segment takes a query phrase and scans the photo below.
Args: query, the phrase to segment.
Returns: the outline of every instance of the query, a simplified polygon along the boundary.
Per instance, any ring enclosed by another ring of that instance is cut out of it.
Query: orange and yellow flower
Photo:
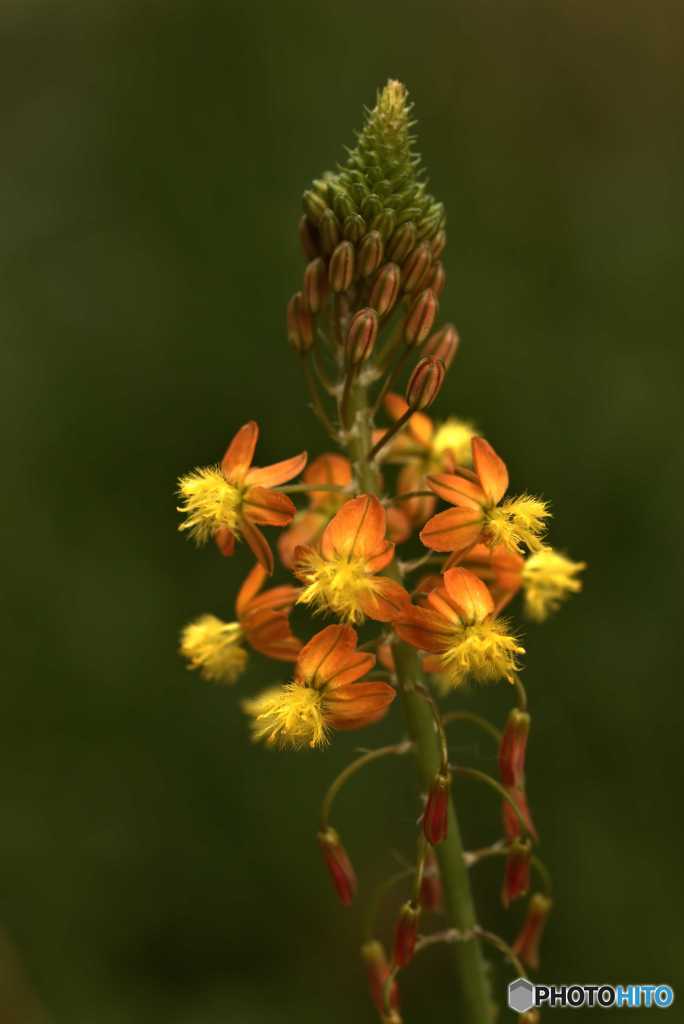
[[[425,670],[438,674],[439,682],[446,688],[460,686],[468,677],[480,682],[495,682],[503,677],[513,683],[519,667],[517,658],[525,652],[515,637],[509,634],[506,623],[494,617],[493,598],[483,581],[466,569],[454,568],[444,573],[443,584],[427,593],[426,607],[406,606],[393,625],[400,639],[429,654],[424,660]]]
[[[178,529],[188,531],[199,545],[213,537],[222,553],[227,556],[233,554],[236,540],[243,537],[269,575],[273,570],[273,555],[259,525],[286,526],[292,521],[296,508],[288,496],[271,489],[298,475],[306,465],[307,453],[261,468],[251,466],[259,432],[257,424],[252,420],[239,430],[230,443],[220,465],[199,468],[180,478],[178,489],[182,501],[178,510],[187,516]]]
[[[294,679],[291,683],[271,688],[254,698],[243,703],[244,710],[251,716],[254,741],[264,740],[270,746],[298,748],[305,746],[320,747],[329,742],[331,730],[352,730],[374,723],[383,717],[395,696],[395,690],[385,682],[361,682],[362,677],[371,670],[375,662],[374,655],[356,650],[357,638],[355,630],[348,625],[331,625],[319,632],[301,649],[295,665]]]
[[[458,472],[428,476],[427,483],[436,494],[455,507],[439,513],[427,522],[420,535],[422,541],[429,549],[453,553],[450,562],[461,559],[480,541],[492,548],[502,546],[509,551],[520,553],[527,547],[532,552],[542,550],[541,537],[545,528],[545,520],[551,515],[545,501],[525,494],[502,501],[508,488],[509,479],[506,465],[487,441],[477,436],[471,441],[474,472],[459,467]]]
[[[282,563],[288,568],[293,568],[296,547],[316,543],[328,523],[348,497],[341,491],[313,490],[309,492],[309,507],[297,513],[289,527],[281,533],[278,539],[278,549]],[[345,488],[350,486],[352,479],[352,469],[349,459],[336,453],[328,453],[320,456],[307,466],[302,478],[303,482],[309,486],[324,485]]]
[[[376,496],[362,495],[346,502],[325,528],[318,548],[307,546],[297,548],[295,556],[295,574],[305,584],[298,598],[298,603],[309,605],[316,611],[329,611],[349,623],[361,623],[366,617],[385,622],[394,619],[409,596],[398,582],[377,574],[391,562],[394,554],[394,544],[386,539],[387,524],[385,511]]]
[[[298,589],[288,585],[276,587],[260,593],[267,576],[265,569],[257,563],[246,578],[238,594],[236,605],[237,621],[226,622],[211,614],[203,615],[186,626],[182,632],[180,650],[187,659],[189,668],[199,670],[202,677],[210,681],[233,683],[245,669],[248,658],[245,642],[253,649],[269,657],[284,661],[295,661],[301,648],[301,642],[290,632],[289,613],[297,597]]]

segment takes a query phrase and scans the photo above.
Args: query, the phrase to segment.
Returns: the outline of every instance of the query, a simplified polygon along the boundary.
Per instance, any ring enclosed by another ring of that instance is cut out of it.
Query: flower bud
[[[445,229],[440,229],[432,240],[431,245],[432,253],[434,260],[439,260],[445,248],[447,239]]]
[[[514,707],[510,712],[503,733],[499,750],[499,765],[501,781],[506,786],[523,788],[525,779],[525,756],[530,724],[530,718],[529,714]]]
[[[385,986],[390,973],[390,967],[382,944],[374,939],[362,945],[361,953],[365,964],[371,997],[376,1008],[382,1016],[385,1012]],[[397,982],[393,980],[390,986],[388,1001],[392,1011],[399,1011],[399,996]]]
[[[446,324],[438,331],[427,340],[423,349],[423,355],[429,356],[442,360],[447,371],[451,366],[459,346],[460,340],[458,333],[452,324]]]
[[[382,200],[374,193],[370,193],[364,200],[361,208],[361,212],[366,221],[370,222],[381,213],[384,207]]]
[[[407,384],[405,396],[407,403],[412,410],[419,411],[427,409],[437,396],[442,386],[445,375],[444,365],[440,360],[433,357],[425,357],[418,362],[411,375]]]
[[[346,906],[351,904],[357,886],[356,876],[351,862],[334,829],[328,827],[325,831],[318,834],[318,839],[328,871],[341,903]]]
[[[506,786],[506,790],[515,802],[519,809],[527,830],[531,837],[536,841],[538,837],[531,815],[524,789]],[[518,837],[522,834],[521,822],[508,800],[503,800],[502,805],[503,828],[505,837],[510,841]]]
[[[429,791],[422,820],[424,834],[429,843],[436,845],[441,842],[447,837],[448,827],[448,807],[450,787],[450,776],[438,773]]]
[[[415,950],[418,922],[421,910],[409,899],[402,907],[395,929],[394,952],[394,962],[400,967],[406,967],[412,960]]]
[[[344,190],[336,189],[333,201],[333,208],[339,219],[343,222],[354,213],[354,209],[353,204],[348,194]]]
[[[320,255],[320,251],[319,238],[317,230],[305,214],[300,218],[299,225],[299,234],[300,242],[305,257],[308,261],[314,259]]]
[[[318,313],[326,298],[328,291],[327,267],[320,257],[313,260],[307,265],[304,275],[304,296],[308,307],[314,314]]]
[[[425,276],[431,265],[432,261],[431,251],[428,243],[422,243],[413,250],[406,259],[402,271],[402,286],[405,291],[410,292],[415,290]]]
[[[287,321],[288,339],[294,350],[302,355],[309,351],[314,342],[314,336],[313,319],[302,292],[297,292],[289,301],[287,309]]]
[[[382,237],[378,231],[370,231],[362,240],[359,246],[358,257],[359,271],[362,277],[367,277],[374,273],[380,264],[383,258],[384,246]]]
[[[519,840],[514,840],[511,844],[507,855],[504,872],[504,877],[501,895],[503,907],[508,908],[511,902],[527,894],[530,886],[530,863],[531,847],[529,841]]]
[[[443,292],[446,282],[446,276],[444,267],[441,261],[438,261],[435,265],[432,273],[429,279],[426,283],[426,286],[431,288],[435,295],[439,298]]]
[[[303,204],[305,213],[314,225],[318,225],[324,213],[328,208],[324,200],[315,191],[309,190],[303,194]]]
[[[339,223],[334,213],[327,208],[319,220],[318,228],[324,253],[328,256],[334,251],[340,240],[340,232]]]
[[[413,222],[409,221],[399,226],[394,232],[388,246],[388,255],[390,259],[402,264],[416,244],[416,226]]]
[[[373,350],[378,332],[378,316],[374,309],[365,308],[359,311],[352,317],[347,334],[346,345],[347,364],[352,367],[356,367],[367,361]]]
[[[369,299],[369,305],[375,309],[379,316],[384,316],[393,308],[399,292],[400,278],[400,269],[396,263],[387,263],[380,270],[373,284]]]
[[[343,225],[343,232],[344,238],[356,245],[364,236],[366,232],[366,223],[360,215],[353,213],[344,220]]]
[[[540,942],[552,907],[552,901],[546,896],[540,893],[535,893],[529,901],[527,913],[520,932],[512,947],[524,964],[535,970],[538,969],[540,960],[539,953]]]
[[[354,247],[350,241],[342,241],[337,246],[331,256],[329,267],[329,281],[334,292],[345,292],[351,285],[354,272]]]
[[[431,330],[438,311],[438,301],[431,289],[425,289],[418,294],[411,307],[406,320],[404,331],[404,339],[406,344],[411,347],[418,346],[427,338]]]
[[[425,859],[424,867],[419,896],[422,909],[426,911],[437,911],[442,907],[443,891],[437,860],[433,851],[432,847],[428,847]]]
[[[374,217],[371,222],[371,226],[373,230],[377,230],[385,242],[386,242],[394,230],[395,224],[395,212],[391,209],[385,208]]]

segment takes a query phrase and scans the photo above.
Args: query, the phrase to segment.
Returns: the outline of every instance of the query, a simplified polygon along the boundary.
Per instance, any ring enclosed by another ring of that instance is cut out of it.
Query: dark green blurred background
[[[249,560],[243,551],[230,563],[178,536],[173,491],[178,473],[218,458],[233,431],[249,417],[262,422],[261,463],[324,447],[284,337],[284,305],[302,270],[296,234],[300,194],[311,178],[340,158],[376,88],[389,76],[403,78],[413,95],[434,193],[446,202],[450,227],[442,315],[458,323],[464,346],[435,411],[472,416],[510,463],[515,488],[543,492],[555,509],[552,541],[590,564],[585,591],[544,628],[528,628],[526,677],[535,720],[529,767],[531,796],[557,886],[557,910],[548,934],[543,981],[678,982],[682,960],[681,682],[678,559],[682,558],[680,424],[683,223],[681,81],[684,20],[676,3],[422,3],[48,2],[5,0],[0,10],[2,54],[2,272],[0,284],[5,500],[1,792],[0,918],[29,982],[3,952],[2,1022],[42,1021],[37,999],[58,1024],[262,1024],[373,1021],[357,959],[359,912],[337,909],[315,847],[316,811],[324,786],[360,741],[343,736],[324,754],[275,755],[250,746],[237,700],[280,673],[256,663],[237,691],[208,687],[186,672],[175,653],[179,627],[202,610],[226,614]],[[336,818],[367,889],[410,850],[417,805],[411,764],[379,765],[341,798]],[[446,955],[437,949],[408,972],[404,986],[407,1022],[455,1021]],[[497,801],[463,783],[456,793],[470,847],[495,838]],[[498,904],[499,862],[476,869],[482,922],[511,935]],[[460,759],[493,768],[492,748],[464,729],[453,738]],[[511,695],[503,688],[463,699],[502,717]],[[360,740],[373,745],[401,728],[395,717]]]

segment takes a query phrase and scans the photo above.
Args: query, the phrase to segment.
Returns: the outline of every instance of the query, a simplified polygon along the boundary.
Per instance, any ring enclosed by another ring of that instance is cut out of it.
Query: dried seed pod
[[[415,950],[418,922],[420,915],[420,909],[410,900],[403,905],[396,926],[394,944],[394,961],[400,967],[406,967],[412,960]]]
[[[435,778],[428,794],[422,821],[424,834],[429,843],[436,845],[441,842],[447,837],[448,829],[448,806],[450,787],[450,776],[438,773]]]
[[[510,903],[524,896],[528,893],[530,885],[530,866],[531,846],[529,841],[515,840],[511,844],[506,858],[501,896],[503,907],[508,908]]]

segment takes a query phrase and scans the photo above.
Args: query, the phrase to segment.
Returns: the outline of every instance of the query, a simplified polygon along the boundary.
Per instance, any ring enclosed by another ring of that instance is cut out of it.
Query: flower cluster
[[[231,555],[243,538],[257,559],[238,593],[234,622],[205,614],[182,630],[181,653],[209,681],[234,683],[246,668],[249,650],[293,666],[290,675],[266,674],[267,688],[241,699],[254,739],[274,748],[323,748],[337,731],[357,730],[382,720],[400,692],[410,739],[362,755],[340,774],[325,798],[318,841],[339,899],[348,906],[357,892],[357,875],[338,834],[328,821],[335,792],[360,768],[381,756],[415,751],[421,768],[423,797],[416,864],[408,873],[413,887],[399,910],[391,958],[377,938],[362,946],[372,997],[383,1021],[401,1021],[396,976],[424,946],[441,938],[418,934],[422,916],[443,912],[442,882],[467,890],[466,868],[486,856],[505,855],[501,897],[505,908],[527,894],[538,873],[544,890],[532,895],[528,916],[510,955],[536,967],[540,934],[551,906],[546,873],[534,851],[537,835],[527,799],[525,764],[530,718],[522,672],[525,649],[509,614],[519,593],[526,618],[540,623],[581,587],[580,572],[586,567],[551,548],[545,539],[551,513],[546,499],[509,491],[509,472],[502,457],[469,419],[451,415],[435,422],[427,415],[460,346],[453,325],[435,326],[445,276],[441,258],[446,242],[444,209],[426,191],[410,128],[409,107],[403,86],[392,81],[382,91],[344,167],[317,180],[305,194],[300,236],[306,259],[302,287],[290,301],[287,313],[288,338],[300,358],[313,409],[334,447],[308,464],[304,452],[261,469],[251,466],[259,431],[254,421],[238,429],[220,464],[194,470],[179,480],[181,528],[200,544],[213,537],[222,555]],[[502,836],[490,848],[464,855],[453,827],[452,780],[458,774],[483,781],[498,792],[502,810]],[[460,718],[478,724],[499,740],[499,778],[451,761],[446,726]],[[516,701],[502,732],[470,711],[442,710],[438,701],[459,695],[468,684],[494,684],[508,682]],[[484,981],[473,985],[466,1021],[485,1019],[490,1009]],[[277,566],[262,526],[280,528],[276,549],[288,582],[263,589]],[[312,613],[308,639],[295,637],[289,617],[296,606]],[[464,941],[477,942],[491,934],[477,927]],[[409,370],[402,396],[399,381]]]

